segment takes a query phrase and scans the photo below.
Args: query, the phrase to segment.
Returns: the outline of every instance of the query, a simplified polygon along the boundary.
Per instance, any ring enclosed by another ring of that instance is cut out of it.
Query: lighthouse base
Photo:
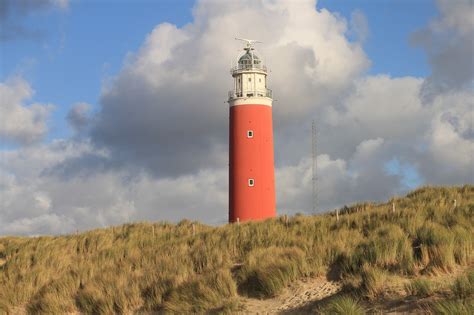
[[[272,106],[257,104],[246,104],[230,106],[230,142],[229,191],[229,222],[242,222],[250,220],[260,220],[275,217],[276,213],[275,206],[274,154],[273,149],[272,114]]]

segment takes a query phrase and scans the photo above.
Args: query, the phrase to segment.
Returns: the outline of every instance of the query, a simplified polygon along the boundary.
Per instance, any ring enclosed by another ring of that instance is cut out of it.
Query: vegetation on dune
[[[471,299],[471,301],[448,300],[443,300],[445,301],[440,301],[435,303],[431,309],[435,314],[440,315],[471,315],[474,308],[474,304]]]
[[[269,297],[277,295],[280,291],[290,283],[304,275],[307,269],[304,252],[300,249],[296,247],[284,248],[270,247],[255,250],[250,253],[243,266],[236,274],[236,278],[239,285],[240,290],[245,294],[256,297]]]
[[[425,297],[429,296],[433,294],[435,290],[433,283],[429,280],[425,279],[415,279],[410,282],[406,284],[405,285],[405,289],[408,295],[412,295],[421,297]]]
[[[321,310],[321,314],[326,315],[362,315],[367,314],[365,310],[357,301],[352,298],[348,296],[342,296],[336,298],[331,301]]]
[[[460,299],[467,299],[474,296],[474,271],[469,271],[466,275],[462,275],[456,278],[451,288],[451,290],[455,298]]]
[[[381,204],[365,203],[341,209],[338,221],[335,215],[297,216],[288,219],[280,218],[259,222],[212,227],[185,220],[176,225],[167,223],[147,223],[131,224],[66,236],[25,238],[17,237],[0,237],[0,313],[11,312],[15,307],[24,306],[30,314],[52,314],[78,311],[89,314],[140,312],[186,313],[197,312],[231,312],[239,309],[239,295],[263,298],[274,296],[290,283],[301,277],[330,274],[342,280],[346,288],[363,299],[374,299],[384,294],[387,279],[394,276],[411,277],[452,272],[461,266],[470,266],[473,262],[474,186],[443,188],[427,187],[419,189],[402,198],[397,198]],[[470,307],[472,302],[474,274],[469,272],[453,282],[449,298],[432,305],[432,309],[439,313]],[[349,298],[341,298],[328,305],[327,312],[351,310],[352,314],[363,313],[356,301]],[[433,293],[433,284],[412,280],[405,288],[410,295],[424,296]],[[397,206],[394,212],[392,202]]]
[[[446,315],[451,314],[456,314],[465,315],[472,314],[472,310],[474,310],[474,271],[471,270],[464,274],[457,277],[452,284],[450,288],[450,293],[448,297],[436,302],[431,306],[431,310],[436,314]]]

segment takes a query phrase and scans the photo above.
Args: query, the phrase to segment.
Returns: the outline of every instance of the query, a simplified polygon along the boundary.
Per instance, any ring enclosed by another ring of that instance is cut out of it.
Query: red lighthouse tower
[[[272,91],[267,88],[267,70],[263,62],[255,52],[253,45],[256,41],[243,39],[246,43],[243,54],[239,57],[235,66],[230,70],[234,81],[234,89],[229,92],[230,117],[229,148],[230,159],[229,172],[229,222],[266,219],[276,216],[275,202],[274,158],[273,147],[272,112]]]

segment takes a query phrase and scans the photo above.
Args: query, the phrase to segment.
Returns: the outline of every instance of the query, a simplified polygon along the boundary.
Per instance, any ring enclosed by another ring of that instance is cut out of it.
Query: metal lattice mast
[[[317,130],[315,121],[313,119],[312,124],[312,197],[313,209],[313,213],[317,213],[318,208],[317,177]]]

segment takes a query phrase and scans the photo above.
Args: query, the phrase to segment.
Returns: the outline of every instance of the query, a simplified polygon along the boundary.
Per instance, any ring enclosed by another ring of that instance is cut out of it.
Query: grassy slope
[[[360,204],[344,209],[338,222],[334,215],[296,216],[286,220],[279,218],[262,222],[212,227],[186,221],[176,225],[164,223],[141,223],[91,231],[76,235],[32,238],[0,237],[0,313],[12,311],[13,307],[24,306],[31,313],[60,313],[80,311],[86,313],[118,313],[134,311],[161,311],[178,312],[231,311],[239,308],[238,294],[265,298],[276,294],[289,283],[301,277],[325,274],[329,272],[343,281],[347,290],[366,300],[377,298],[384,290],[384,280],[397,277],[411,278],[437,273],[449,273],[456,269],[473,263],[474,186],[445,188],[426,187],[383,204]],[[464,296],[459,296],[454,288],[446,301],[432,307],[463,307],[472,301],[472,284],[467,280],[458,280],[466,287]],[[406,286],[407,294],[432,294],[426,283],[414,283]],[[457,199],[457,208],[453,207],[453,199]],[[392,211],[392,202],[396,204],[396,212]]]

